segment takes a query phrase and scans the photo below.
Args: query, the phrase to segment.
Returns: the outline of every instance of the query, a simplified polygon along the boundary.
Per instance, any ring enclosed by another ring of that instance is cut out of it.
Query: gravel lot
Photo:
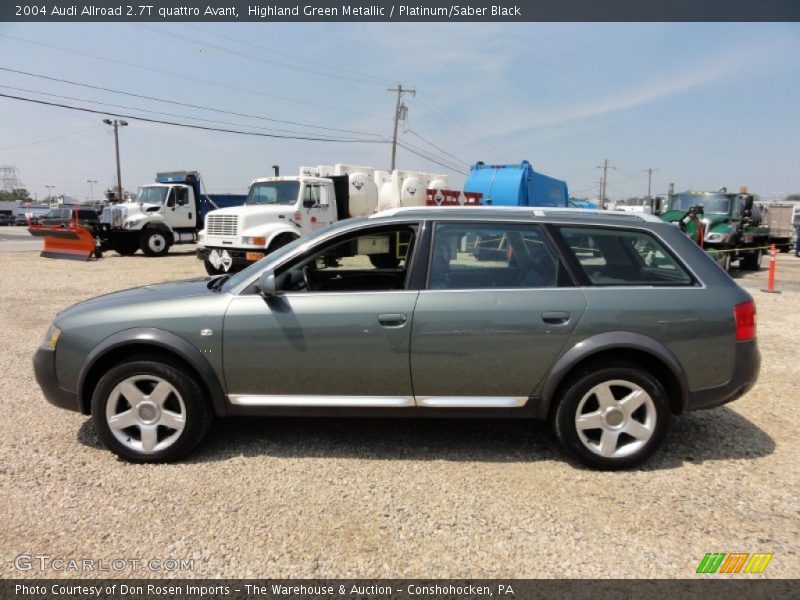
[[[186,464],[132,467],[100,448],[89,418],[47,405],[32,375],[31,358],[50,320],[60,308],[87,297],[131,286],[204,274],[202,264],[187,252],[160,259],[109,255],[92,263],[46,260],[31,252],[0,254],[0,329],[5,337],[0,384],[0,577],[83,576],[92,574],[16,571],[12,560],[19,554],[44,554],[59,558],[124,559],[194,558],[191,573],[135,572],[135,576],[294,577],[691,577],[705,552],[774,552],[764,577],[800,577],[800,469],[800,410],[798,406],[800,323],[800,258],[778,256],[780,295],[762,294],[767,270],[737,278],[757,299],[763,368],[756,389],[729,407],[688,415],[675,422],[667,447],[643,469],[616,474],[587,471],[567,461],[543,424],[523,422],[255,419],[218,421],[206,441]]]

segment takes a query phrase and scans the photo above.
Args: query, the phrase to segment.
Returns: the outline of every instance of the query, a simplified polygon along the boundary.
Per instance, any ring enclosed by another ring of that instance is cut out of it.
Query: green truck
[[[660,212],[660,218],[665,221],[678,223],[682,229],[714,258],[723,269],[729,270],[734,262],[738,260],[740,269],[756,271],[760,269],[763,256],[769,243],[770,230],[764,219],[761,207],[756,203],[753,195],[743,190],[739,193],[728,193],[724,187],[717,191],[705,192],[689,191],[670,194]]]

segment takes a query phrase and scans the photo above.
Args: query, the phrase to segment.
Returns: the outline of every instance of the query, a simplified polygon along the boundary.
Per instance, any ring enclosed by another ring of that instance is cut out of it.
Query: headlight
[[[134,223],[134,221],[132,220],[126,220],[123,224],[123,229],[130,229],[133,227]]]
[[[46,332],[41,344],[43,347],[55,349],[59,338],[61,334],[61,330],[53,324],[51,324]]]
[[[705,237],[705,242],[715,243],[723,241],[723,234],[719,233],[711,232],[713,233],[708,233]]]
[[[263,236],[243,236],[242,241],[243,245],[264,246],[266,242],[266,238]]]

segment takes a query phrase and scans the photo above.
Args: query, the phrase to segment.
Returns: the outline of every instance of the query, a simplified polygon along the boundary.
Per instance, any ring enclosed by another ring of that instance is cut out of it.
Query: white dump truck
[[[195,243],[207,213],[215,209],[244,204],[245,196],[241,194],[207,194],[201,188],[202,179],[197,171],[176,171],[156,174],[156,183],[140,187],[137,201],[112,205],[105,208],[100,218],[101,222],[95,233],[101,250],[113,250],[122,255],[132,255],[140,249],[147,256],[161,256],[167,253],[171,245]]]
[[[277,168],[274,177],[260,178],[252,182],[244,205],[212,211],[206,216],[205,229],[201,231],[198,240],[197,258],[203,261],[208,274],[218,274],[238,271],[269,253],[303,235],[329,225],[338,220],[372,214],[380,209],[409,205],[424,205],[426,201],[426,187],[435,182],[443,187],[446,183],[446,177],[413,172],[376,172],[372,167],[338,164],[331,166],[301,167],[298,176],[279,176]]]

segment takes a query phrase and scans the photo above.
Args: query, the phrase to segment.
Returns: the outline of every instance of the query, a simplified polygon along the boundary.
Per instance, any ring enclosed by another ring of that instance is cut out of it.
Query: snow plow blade
[[[35,237],[41,237],[44,241],[44,246],[40,256],[44,257],[88,261],[95,252],[95,240],[93,234],[83,226],[71,224],[67,227],[52,227],[31,225],[28,229],[29,233]]]

